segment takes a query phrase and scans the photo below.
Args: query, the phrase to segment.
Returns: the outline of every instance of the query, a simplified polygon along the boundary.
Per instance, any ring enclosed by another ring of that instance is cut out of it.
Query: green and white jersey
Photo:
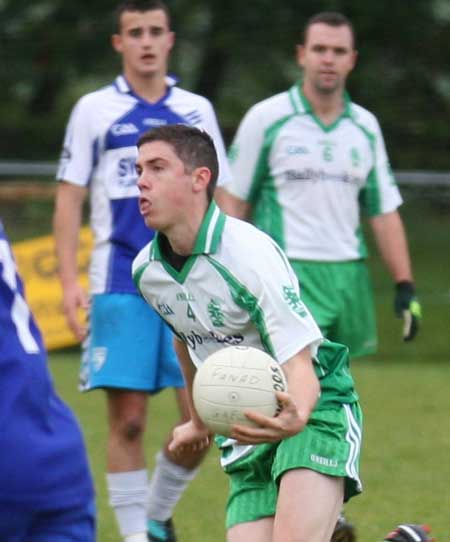
[[[298,83],[288,91],[272,97],[251,107],[240,125],[229,154],[232,170],[231,181],[225,186],[229,192],[252,205],[252,222],[272,237],[285,251],[289,259],[319,261],[347,261],[366,257],[367,253],[360,225],[360,206],[366,215],[374,216],[395,210],[403,202],[391,172],[380,126],[372,113],[351,102],[346,95],[344,112],[332,125],[326,126],[315,116]]]
[[[356,396],[353,390],[353,380],[347,371],[348,359],[346,347],[325,341],[323,356],[316,352],[323,339],[321,332],[307,309],[300,300],[298,281],[285,255],[271,238],[248,223],[223,215],[213,201],[210,206],[198,234],[192,254],[178,272],[164,257],[161,247],[161,236],[157,235],[137,256],[133,264],[133,279],[140,292],[187,346],[193,362],[197,367],[212,353],[228,345],[247,345],[266,351],[281,364],[309,345],[314,359],[316,372],[321,382],[325,402],[353,402]]]

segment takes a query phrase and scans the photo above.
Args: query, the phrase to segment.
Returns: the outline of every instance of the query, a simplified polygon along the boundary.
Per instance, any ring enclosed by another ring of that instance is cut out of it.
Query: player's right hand
[[[173,437],[168,447],[169,451],[176,455],[180,455],[187,450],[197,452],[202,450],[208,447],[211,441],[212,433],[205,427],[199,427],[191,420],[183,424],[178,425],[173,432]]]
[[[85,290],[78,284],[64,287],[63,300],[63,309],[68,325],[74,334],[78,341],[84,340],[87,334],[87,325],[86,321],[87,315],[90,305],[89,297]],[[81,316],[79,312],[80,308],[84,312]]]
[[[253,427],[236,424],[233,426],[230,437],[236,440],[241,444],[256,444],[276,442],[294,435],[301,431],[308,421],[308,417],[301,414],[298,409],[297,405],[290,394],[286,392],[276,392],[277,399],[281,407],[279,414],[275,417],[266,416],[255,411],[248,411],[244,413],[248,418],[257,424],[257,427]]]
[[[395,292],[394,309],[396,316],[403,319],[403,340],[407,342],[412,340],[417,335],[419,328],[419,323],[422,316],[421,306],[416,296],[415,287],[413,283],[409,281],[400,281],[395,286]]]

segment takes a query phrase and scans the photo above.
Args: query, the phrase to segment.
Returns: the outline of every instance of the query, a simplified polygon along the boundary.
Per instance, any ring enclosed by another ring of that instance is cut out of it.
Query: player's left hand
[[[176,455],[181,455],[183,452],[188,451],[198,452],[208,447],[212,436],[210,431],[205,427],[199,427],[191,420],[176,427],[173,432],[173,437],[167,448]]]
[[[411,341],[417,335],[419,328],[419,323],[422,316],[421,306],[416,296],[415,287],[413,283],[409,281],[401,281],[396,284],[395,289],[395,294],[394,307],[395,313],[399,318],[403,318],[403,341]]]
[[[275,417],[269,417],[253,411],[245,412],[246,417],[256,423],[259,427],[250,427],[237,424],[233,426],[230,437],[243,444],[256,444],[273,442],[277,442],[288,437],[296,434],[301,431],[307,422],[307,416],[303,416],[299,411],[297,406],[292,397],[289,393],[281,392],[277,392],[276,395],[281,407],[280,413]]]

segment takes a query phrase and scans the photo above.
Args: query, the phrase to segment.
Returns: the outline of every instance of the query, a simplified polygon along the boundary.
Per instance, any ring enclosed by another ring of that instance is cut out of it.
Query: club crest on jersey
[[[215,299],[211,299],[207,307],[208,313],[212,323],[216,327],[223,327],[225,323],[225,318],[220,306],[220,303]]]

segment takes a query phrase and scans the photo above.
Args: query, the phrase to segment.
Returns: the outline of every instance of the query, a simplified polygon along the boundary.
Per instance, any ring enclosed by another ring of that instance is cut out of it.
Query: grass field
[[[372,262],[379,325],[380,347],[377,355],[353,361],[353,370],[365,415],[365,430],[362,460],[362,475],[365,486],[365,492],[346,506],[346,516],[358,526],[358,542],[375,542],[400,522],[427,522],[432,526],[433,534],[442,542],[450,539],[450,491],[449,487],[450,473],[450,341],[449,334],[450,310],[450,212],[443,213],[428,203],[413,199],[404,207],[404,213],[424,317],[420,335],[413,343],[405,344],[400,341],[400,322],[393,317],[393,286],[376,258]],[[79,352],[72,350],[50,354],[50,364],[58,390],[78,415],[85,434],[98,494],[98,542],[115,542],[120,540],[112,514],[107,504],[105,481],[105,461],[106,417],[103,394],[98,392],[82,395],[76,390]],[[175,517],[180,542],[216,542],[224,540],[223,515],[228,482],[218,466],[218,454],[214,449],[209,455],[198,477],[191,485],[177,509]],[[149,467],[153,466],[153,458],[169,427],[175,421],[174,402],[169,390],[152,399],[147,437]],[[12,235],[16,240],[23,237],[17,230]]]
[[[346,515],[358,526],[358,542],[376,542],[398,522],[428,522],[433,528],[433,532],[441,541],[450,540],[449,513],[450,508],[450,464],[448,457],[450,448],[449,419],[449,402],[450,362],[448,354],[429,359],[407,354],[396,360],[384,356],[354,362],[353,367],[365,414],[365,436],[362,460],[362,474],[365,485],[365,492],[346,506]],[[51,367],[59,390],[78,415],[84,430],[98,493],[98,514],[99,542],[115,542],[119,540],[112,514],[107,504],[104,473],[105,469],[104,446],[106,436],[104,400],[101,393],[93,393],[81,396],[74,388],[78,367],[77,355],[71,351],[51,355]],[[223,512],[227,488],[225,475],[220,471],[216,449],[212,450],[196,480],[192,483],[177,509],[175,517],[181,542],[209,542],[224,541]],[[171,392],[167,391],[152,400],[147,438],[149,462],[151,466],[155,452],[174,416]]]

